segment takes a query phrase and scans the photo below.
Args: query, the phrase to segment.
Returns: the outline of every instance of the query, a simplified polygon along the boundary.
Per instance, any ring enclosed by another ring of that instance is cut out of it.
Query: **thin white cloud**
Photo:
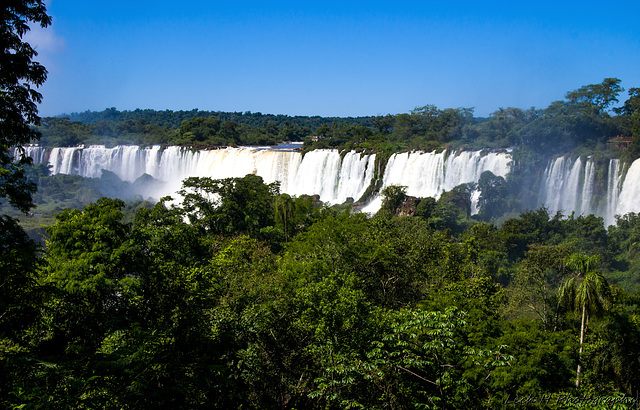
[[[47,28],[43,28],[38,25],[32,25],[30,30],[23,36],[23,40],[28,42],[39,54],[50,53],[48,54],[56,53],[64,49],[65,43],[63,38],[57,35],[51,26]]]
[[[39,24],[29,23],[30,30],[21,38],[30,44],[38,52],[40,60],[44,59],[49,61],[51,56],[65,50],[65,41],[63,37],[57,35],[52,25],[46,28],[42,28]],[[45,0],[45,6],[50,11],[52,0]]]
[[[60,72],[60,59],[58,56],[66,50],[66,44],[65,39],[57,34],[50,24],[48,28],[43,28],[39,25],[35,24],[30,24],[30,30],[21,39],[27,42],[35,49],[38,54],[34,60],[44,65],[50,73]]]

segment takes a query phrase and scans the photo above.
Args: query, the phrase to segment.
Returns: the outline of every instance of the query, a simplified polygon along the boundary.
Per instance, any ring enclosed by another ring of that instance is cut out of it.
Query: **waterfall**
[[[549,209],[550,215],[561,211],[565,216],[573,213],[580,215],[594,214],[603,218],[606,226],[615,224],[615,215],[640,211],[640,189],[636,190],[640,176],[640,163],[637,159],[634,163],[639,175],[628,172],[626,178],[622,181],[621,162],[617,159],[610,159],[606,170],[606,192],[603,196],[595,191],[595,185],[596,165],[590,156],[584,161],[580,158],[573,160],[563,156],[552,160],[546,168],[541,185],[539,199],[539,205],[544,205]]]
[[[75,174],[91,178],[100,178],[103,170],[111,171],[118,175],[121,179],[132,182],[145,173],[152,175],[158,168],[158,157],[160,150],[159,146],[144,148],[136,146],[118,146],[111,148],[97,146],[62,148],[53,148],[49,158],[53,174]]]
[[[631,165],[627,172],[620,190],[618,201],[616,208],[616,214],[623,215],[632,212],[638,213],[640,210],[640,159],[636,159]]]
[[[351,151],[341,155],[337,150],[327,149],[314,150],[303,155],[299,152],[288,150],[261,149],[248,147],[195,151],[180,147],[173,146],[162,149],[158,146],[143,148],[135,146],[118,146],[111,148],[100,146],[77,147],[52,149],[49,160],[53,168],[53,174],[74,174],[95,178],[100,177],[103,169],[114,173],[124,180],[132,182],[145,173],[166,183],[164,192],[157,192],[157,197],[173,193],[180,188],[182,179],[192,176],[205,176],[217,179],[242,176],[251,173],[261,176],[267,184],[278,180],[282,192],[297,196],[318,194],[321,200],[330,203],[344,203],[349,197],[358,200],[365,193],[374,176],[375,155],[364,155]],[[482,172],[489,170],[499,176],[506,176],[510,170],[511,155],[503,153],[483,153],[477,151],[455,154],[428,152],[419,152],[395,154],[389,160],[383,180],[383,187],[394,184],[407,185],[408,194],[421,197],[432,196],[438,198],[442,193],[462,183],[477,182]],[[381,201],[374,201],[367,211],[375,211]]]
[[[34,164],[41,163],[46,161],[46,149],[34,144],[23,146],[26,157],[32,158]],[[12,152],[12,157],[16,159],[20,157],[20,148],[13,148],[11,152]]]
[[[172,194],[180,188],[182,180],[188,177],[208,177],[219,179],[255,174],[262,177],[266,183],[279,182],[282,192],[294,195],[319,195],[322,201],[330,203],[341,203],[350,197],[356,200],[362,196],[370,184],[374,174],[375,155],[362,155],[350,151],[343,156],[336,150],[315,150],[303,155],[297,151],[246,147],[195,151],[181,147],[173,146],[162,149],[158,146],[143,148],[135,146],[118,146],[111,148],[97,145],[87,147],[53,148],[49,160],[53,167],[52,174],[74,174],[94,178],[100,177],[103,170],[111,171],[126,181],[133,182],[143,174],[147,174],[166,183],[163,192],[156,193],[156,197]]]
[[[615,217],[618,212],[617,210],[620,192],[622,175],[621,170],[621,165],[619,159],[610,159],[609,164],[607,177],[607,197],[604,210],[603,211],[606,227],[615,223]]]
[[[162,190],[151,195],[155,198],[173,194],[181,187],[182,180],[191,176],[215,178],[241,177],[250,173],[261,176],[266,183],[280,182],[281,192],[293,195],[319,195],[322,201],[334,204],[344,202],[347,198],[360,199],[370,185],[375,173],[375,155],[364,155],[352,151],[343,153],[330,149],[315,150],[304,154],[296,151],[247,147],[195,151],[177,146],[159,147],[118,146],[111,148],[98,145],[84,147],[54,148],[48,153],[43,147],[25,146],[25,153],[37,163],[49,161],[53,174],[76,174],[87,177],[100,178],[103,169],[113,172],[125,181],[133,182],[145,173],[165,183]],[[597,165],[591,157],[572,159],[564,155],[550,160],[541,177],[537,201],[531,208],[545,205],[551,214],[561,211],[565,216],[574,212],[578,215],[594,214],[603,217],[606,225],[614,224],[616,215],[640,211],[640,159],[635,161],[625,173],[621,161],[611,158],[607,164]],[[439,198],[442,193],[464,183],[477,182],[484,171],[490,171],[498,176],[506,177],[511,168],[511,154],[496,152],[466,151],[461,153],[439,152],[409,152],[393,154],[389,159],[382,177],[382,189],[391,185],[405,185],[409,196]],[[364,209],[365,212],[377,212],[383,199],[375,196]],[[472,211],[477,212],[477,191],[472,196]],[[602,175],[607,178],[597,183],[596,175]],[[19,151],[13,150],[14,157]]]
[[[477,182],[483,172],[490,171],[497,176],[505,177],[510,171],[511,155],[503,153],[489,153],[485,155],[479,151],[467,151],[456,154],[446,152],[417,152],[393,154],[388,161],[383,179],[382,189],[391,185],[406,186],[407,195],[418,197],[430,197],[439,198],[443,192],[448,191],[461,184]],[[372,214],[381,208],[382,198],[378,196],[363,210]],[[472,210],[478,210],[475,201],[472,205]],[[479,196],[475,194],[473,198],[476,202]]]
[[[566,215],[575,212],[579,214],[584,213],[589,213],[590,209],[583,210],[583,207],[590,208],[591,198],[589,193],[593,186],[593,171],[587,175],[584,164],[581,158],[578,158],[574,161],[565,157],[559,157],[552,161],[545,171],[539,199],[540,204],[546,206],[551,214],[561,212]],[[593,165],[587,167],[592,169]],[[589,158],[586,162],[590,162]]]
[[[581,195],[580,214],[586,214],[593,213],[592,200],[593,202],[593,192],[595,177],[595,167],[594,162],[589,158],[586,163],[584,168],[583,187]]]
[[[322,149],[309,152],[305,155],[298,167],[294,177],[290,179],[287,192],[293,195],[309,194],[318,194],[322,198],[333,198],[328,202],[341,203],[350,197],[357,201],[364,193],[373,178],[375,155],[361,155],[354,152],[349,152],[341,159],[339,151]]]
[[[448,191],[461,184],[476,182],[480,179],[481,174],[486,171],[490,171],[497,176],[506,177],[510,171],[511,157],[509,154],[499,153],[491,153],[484,155],[478,151],[447,155],[446,151],[440,154],[429,153],[421,154],[422,158],[435,155],[442,157],[436,162],[445,164],[442,168],[438,167],[434,170],[437,176],[429,180],[433,182],[439,182],[435,185],[421,187],[420,179],[426,174],[416,175],[417,178],[409,181],[408,188],[408,192],[412,191],[414,186],[416,187],[416,194],[430,192],[433,197],[437,199],[444,191]],[[432,171],[426,167],[423,171],[428,175]],[[426,188],[425,192],[419,188]]]

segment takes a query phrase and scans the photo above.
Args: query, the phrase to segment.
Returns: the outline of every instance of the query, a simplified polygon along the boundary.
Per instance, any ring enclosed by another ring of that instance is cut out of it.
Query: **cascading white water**
[[[268,183],[279,181],[282,192],[297,196],[318,194],[323,201],[331,203],[343,203],[349,196],[357,200],[364,194],[374,175],[375,155],[362,155],[352,151],[342,155],[337,150],[315,150],[304,155],[294,151],[250,148],[229,148],[216,150],[194,151],[180,147],[155,147],[120,146],[109,148],[101,146],[52,148],[48,160],[54,174],[77,174],[87,177],[100,177],[103,169],[113,172],[124,180],[132,182],[145,173],[166,183],[162,192],[153,193],[154,198],[172,194],[180,188],[182,179],[191,176],[206,176],[214,178],[240,177],[252,173],[260,176]],[[606,197],[601,186],[596,190],[596,166],[591,158],[577,158],[559,157],[550,161],[541,180],[537,204],[532,204],[531,209],[544,204],[552,215],[560,210],[564,214],[593,214],[603,217],[606,225],[614,224],[616,215],[640,211],[640,160],[636,160],[625,174],[621,162],[616,159],[609,160],[606,178]],[[438,197],[444,192],[462,183],[477,182],[484,171],[490,171],[504,178],[510,171],[511,156],[507,153],[483,153],[476,151],[455,154],[418,152],[394,154],[389,160],[383,178],[383,188],[393,184],[407,186],[407,194],[418,197]],[[25,146],[25,153],[37,163],[47,161],[47,151],[40,146]],[[368,212],[376,212],[381,204],[381,198],[375,198],[364,210]],[[478,211],[473,203],[473,212]]]
[[[53,148],[49,158],[53,174],[75,174],[92,178],[100,178],[104,169],[118,175],[121,179],[132,182],[145,173],[152,175],[158,168],[158,156],[160,152],[160,146],[145,148],[134,146],[117,146],[113,148],[107,148],[103,146],[86,146],[67,148]]]
[[[603,218],[606,226],[615,224],[615,216],[621,214],[640,211],[640,190],[634,193],[634,187],[637,183],[640,172],[637,176],[627,173],[627,178],[622,182],[621,162],[617,159],[610,159],[607,169],[606,182],[606,197],[599,196],[595,191],[596,166],[592,159],[588,158],[584,162],[580,157],[575,160],[565,157],[557,157],[547,166],[540,189],[539,204],[546,206],[551,214],[562,212],[565,216],[573,213],[580,215],[594,214]],[[621,203],[623,186],[626,186],[625,203]],[[640,171],[640,163],[637,166]]]
[[[324,149],[311,151],[303,155],[295,151],[255,149],[247,147],[200,151],[193,151],[179,147],[168,147],[163,150],[156,146],[147,149],[134,146],[119,146],[112,148],[101,146],[53,148],[49,160],[53,167],[53,173],[71,173],[89,177],[100,177],[103,169],[113,172],[124,180],[132,182],[144,173],[166,182],[165,190],[156,196],[168,195],[179,189],[182,180],[190,176],[208,176],[216,179],[242,176],[251,173],[261,176],[267,183],[280,181],[281,191],[295,196],[318,194],[321,200],[331,203],[341,203],[350,198],[357,200],[362,196],[370,184],[374,174],[375,155],[362,155],[352,151],[341,156],[337,150]],[[510,169],[510,154],[501,153],[462,152],[458,154],[414,152],[393,155],[386,168],[383,185],[401,184],[408,186],[409,195],[439,197],[443,192],[463,183],[476,182],[484,171],[489,170],[499,176],[506,176]],[[376,201],[367,210],[376,211]]]
[[[558,157],[546,168],[539,198],[539,202],[547,207],[551,215],[561,211],[565,215],[574,212],[579,214],[583,213],[583,207],[589,208],[591,198],[587,195],[583,196],[584,187],[593,187],[593,181],[586,178],[593,178],[593,172],[586,176],[582,159],[578,158],[574,161],[565,157]]]
[[[133,146],[119,146],[112,148],[101,146],[54,148],[49,159],[53,167],[53,174],[76,174],[87,177],[100,177],[103,170],[111,171],[124,180],[132,182],[145,173],[166,183],[164,191],[156,193],[158,197],[170,194],[179,190],[183,179],[192,176],[220,179],[255,174],[261,176],[266,183],[280,182],[282,192],[297,196],[305,194],[311,195],[318,194],[323,201],[330,203],[342,203],[349,197],[359,199],[369,185],[374,173],[375,155],[361,155],[354,152],[346,153],[342,159],[337,150],[315,150],[303,155],[295,151],[262,149],[246,147],[196,151],[174,146],[161,150],[159,146],[144,148]]]
[[[592,208],[593,193],[595,178],[595,166],[593,161],[589,159],[586,163],[584,173],[583,186],[581,198],[580,210],[581,214],[588,214],[592,212],[593,206]]]
[[[333,198],[332,203],[343,203],[350,197],[357,200],[362,196],[373,178],[375,159],[375,155],[361,155],[354,152],[348,152],[342,159],[338,151],[325,149],[308,152],[301,161],[295,173],[295,177],[290,177],[286,192],[296,196],[305,194],[309,195],[317,194],[322,198]]]
[[[617,159],[611,159],[608,166],[607,183],[607,199],[602,213],[604,216],[606,227],[615,223],[615,217],[618,211],[618,203],[620,194],[622,174],[620,161]]]
[[[632,164],[628,170],[624,179],[624,182],[621,187],[615,214],[624,215],[631,212],[640,213],[640,159],[636,159]]]
[[[37,145],[27,145],[23,147],[24,149],[25,156],[33,159],[33,163],[40,163],[45,162],[46,158],[46,149]],[[19,148],[12,148],[12,156],[16,159],[20,157],[21,153]]]
[[[364,195],[374,175],[375,161],[375,154],[371,155],[361,155],[355,152],[351,151],[344,156],[343,162],[346,166],[342,166],[339,178],[339,183],[336,190],[336,197],[339,199],[338,202],[343,202],[350,196],[357,200]],[[356,191],[356,195],[352,194]],[[361,175],[365,176],[363,179]]]
[[[418,197],[428,197],[439,198],[443,192],[448,191],[461,184],[477,182],[483,172],[490,171],[497,176],[505,177],[510,171],[511,157],[508,153],[489,153],[485,155],[479,151],[467,151],[456,154],[450,154],[446,152],[418,152],[393,154],[388,161],[383,179],[382,188],[394,185],[406,186],[407,195]],[[382,198],[377,196],[363,211],[373,213],[380,209]],[[472,206],[472,211],[478,211],[475,202]],[[478,194],[472,197],[477,201]]]

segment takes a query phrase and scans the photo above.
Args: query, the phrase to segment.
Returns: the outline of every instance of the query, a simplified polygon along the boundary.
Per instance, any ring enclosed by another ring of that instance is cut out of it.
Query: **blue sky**
[[[49,70],[48,80],[40,90],[44,97],[39,113],[44,116],[114,107],[120,110],[145,109],[246,111],[294,115],[354,116],[402,113],[432,103],[440,108],[475,107],[475,116],[487,116],[501,107],[543,108],[583,85],[601,82],[606,77],[621,78],[623,88],[640,87],[640,6],[637,1],[605,2],[546,2],[346,1],[244,2],[140,0],[80,1],[53,0],[46,2],[54,24],[45,30],[33,30],[27,39],[39,50],[38,58]]]

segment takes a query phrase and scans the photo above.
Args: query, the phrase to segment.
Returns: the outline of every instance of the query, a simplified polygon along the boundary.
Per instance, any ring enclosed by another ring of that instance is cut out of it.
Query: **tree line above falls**
[[[290,116],[246,112],[178,111],[161,111],[147,110],[121,111],[111,108],[98,112],[75,113],[66,117],[46,118],[38,129],[42,134],[41,143],[48,146],[74,146],[80,144],[128,144],[147,145],[162,144],[192,146],[274,145],[284,141],[304,141],[308,148],[336,147],[342,149],[362,149],[380,152],[395,152],[407,150],[432,150],[444,148],[515,148],[525,156],[542,154],[549,155],[574,151],[579,154],[598,152],[630,161],[640,156],[640,88],[631,88],[628,93],[629,97],[618,107],[613,108],[623,90],[618,78],[606,78],[602,83],[588,85],[567,93],[564,100],[554,102],[544,109],[501,108],[486,119],[474,117],[472,108],[441,108],[431,105],[416,108],[408,113],[353,118]]]

